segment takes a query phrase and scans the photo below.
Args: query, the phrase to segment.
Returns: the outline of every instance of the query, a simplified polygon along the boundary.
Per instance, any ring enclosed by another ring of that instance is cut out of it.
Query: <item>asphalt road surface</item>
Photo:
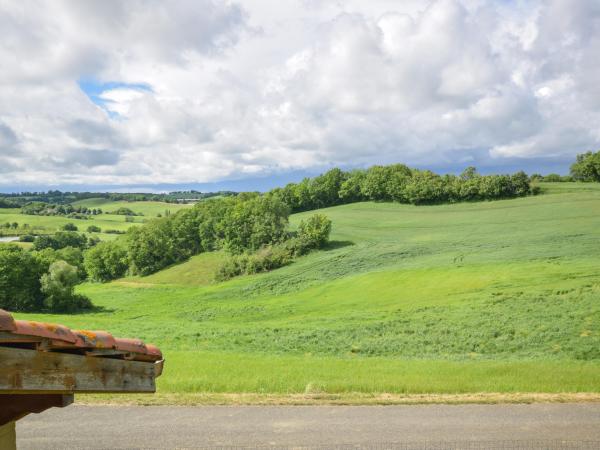
[[[267,406],[226,407],[181,407],[71,406],[61,409],[54,408],[41,414],[33,414],[17,422],[18,449],[100,449],[149,448],[153,449],[230,447],[253,448],[257,447],[360,448],[495,449],[600,448],[600,404],[581,404],[485,405],[370,406],[275,407]]]

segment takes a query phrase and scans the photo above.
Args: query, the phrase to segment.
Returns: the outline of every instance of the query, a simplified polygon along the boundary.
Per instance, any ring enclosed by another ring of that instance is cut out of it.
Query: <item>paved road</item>
[[[109,449],[136,448],[200,448],[226,446],[252,447],[287,446],[329,448],[335,446],[390,448],[424,448],[418,443],[429,442],[428,448],[600,448],[600,404],[581,404],[385,406],[343,407],[149,407],[81,406],[73,405],[63,409],[53,409],[37,415],[31,415],[19,422],[17,428],[19,449],[74,448]],[[571,442],[556,443],[560,440],[587,441],[581,446]],[[454,442],[442,447],[438,442]]]

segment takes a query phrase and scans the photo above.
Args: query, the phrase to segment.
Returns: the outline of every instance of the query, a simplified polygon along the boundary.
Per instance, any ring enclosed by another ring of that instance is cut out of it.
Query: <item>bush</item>
[[[63,231],[78,231],[78,227],[75,224],[71,223],[66,223],[62,228]]]
[[[84,266],[91,280],[104,282],[122,277],[126,274],[129,264],[127,252],[122,243],[115,241],[102,242],[85,252],[84,259]]]
[[[41,278],[41,290],[45,295],[44,305],[49,311],[56,312],[69,312],[91,308],[91,301],[85,296],[74,294],[74,288],[79,280],[76,267],[72,266],[64,261],[56,261],[50,265],[48,273],[44,274]]]
[[[325,216],[321,214],[315,214],[306,220],[300,222],[297,238],[301,245],[306,249],[315,249],[322,248],[328,241],[332,225],[331,221]]]
[[[62,260],[77,268],[77,271],[79,280],[83,280],[87,278],[87,273],[84,266],[84,259],[82,250],[74,247],[65,247],[65,248],[57,250],[51,248],[47,248],[42,250],[33,252],[34,256],[43,263],[46,268],[50,267],[52,263]]]
[[[101,232],[101,228],[95,225],[91,225],[87,227],[87,232],[90,233],[99,233]]]
[[[571,175],[574,180],[581,181],[589,181],[600,182],[600,151],[594,153],[590,151],[583,154],[577,154],[576,161],[570,168]]]
[[[303,255],[314,249],[321,248],[327,244],[331,228],[331,222],[325,215],[315,214],[305,221],[300,221],[298,234],[279,244],[266,246],[253,253],[234,254],[227,258],[217,271],[215,277],[217,281],[224,281],[243,274],[253,274],[273,270],[291,263],[295,257]]]
[[[31,235],[22,235],[19,237],[19,241],[22,242],[34,242],[35,238],[35,236]]]
[[[5,246],[0,246],[0,308],[12,311],[40,311],[43,307],[43,296],[40,289],[40,278],[47,268],[42,261],[35,258],[33,254],[15,245],[9,245]]]
[[[46,248],[52,248],[56,250],[67,247],[74,247],[83,249],[88,246],[88,238],[83,234],[79,234],[75,232],[67,231],[61,231],[63,232],[58,232],[53,236],[46,235],[38,236],[34,241],[34,250],[42,250]]]
[[[124,207],[121,207],[116,210],[108,213],[109,214],[119,215],[132,216],[142,215],[143,214],[138,214],[136,213],[132,210],[128,208]]]
[[[218,269],[215,277],[217,281],[224,281],[243,274],[253,274],[273,270],[288,264],[294,260],[289,248],[283,245],[277,246],[267,246],[254,253],[249,254],[245,253],[237,255],[231,255]]]
[[[127,232],[120,230],[110,229],[106,229],[105,232],[107,234],[124,234]]]

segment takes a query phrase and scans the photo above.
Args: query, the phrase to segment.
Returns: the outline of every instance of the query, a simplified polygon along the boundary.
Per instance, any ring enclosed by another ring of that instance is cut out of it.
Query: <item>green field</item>
[[[109,330],[117,335],[139,337],[160,346],[167,358],[165,373],[158,381],[161,394],[233,393],[288,394],[412,393],[535,392],[600,392],[600,184],[544,183],[544,195],[510,200],[433,206],[413,206],[384,203],[358,203],[321,210],[333,220],[332,243],[327,250],[314,253],[271,273],[243,277],[217,284],[211,276],[222,255],[208,253],[149,277],[124,279],[108,284],[87,284],[80,287],[101,310],[77,315],[17,315],[23,317],[63,323],[71,327]],[[313,211],[292,216],[293,225]]]
[[[124,231],[133,225],[142,223],[146,220],[153,218],[158,214],[165,215],[166,210],[173,213],[183,208],[189,207],[192,205],[174,204],[161,202],[147,201],[134,202],[114,201],[102,198],[92,198],[72,203],[75,206],[85,206],[91,208],[100,208],[105,212],[112,212],[122,207],[126,207],[143,216],[133,216],[133,223],[125,222],[125,215],[103,214],[92,216],[88,219],[76,219],[59,216],[48,216],[26,215],[20,213],[20,209],[0,209],[0,224],[17,222],[21,225],[28,224],[31,231],[40,234],[52,234],[68,223],[74,223],[82,233],[91,225],[95,225],[104,230],[115,230]],[[114,239],[115,234],[94,233],[104,240]],[[10,230],[6,230],[5,234],[10,235]],[[25,233],[21,229],[20,234]]]

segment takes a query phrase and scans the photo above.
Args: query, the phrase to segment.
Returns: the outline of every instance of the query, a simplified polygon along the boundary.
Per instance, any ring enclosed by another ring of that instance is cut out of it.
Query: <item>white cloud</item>
[[[203,182],[255,174],[324,167],[330,164],[359,165],[396,161],[440,167],[466,162],[493,166],[526,159],[553,159],[566,164],[577,153],[600,145],[600,60],[600,8],[595,1],[486,2],[474,0],[389,1],[385,0],[324,2],[308,0],[226,2],[214,0],[180,1],[113,1],[63,0],[42,3],[28,0],[20,2],[0,1],[0,60],[4,63],[0,75],[0,186],[67,183],[100,184]],[[81,78],[113,83],[96,95],[96,103],[78,87]]]

